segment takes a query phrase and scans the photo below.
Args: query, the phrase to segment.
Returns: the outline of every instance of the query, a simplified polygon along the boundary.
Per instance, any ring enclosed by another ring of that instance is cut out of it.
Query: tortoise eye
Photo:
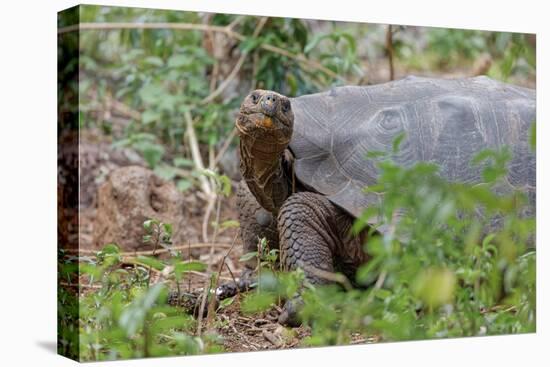
[[[286,113],[287,112],[290,110],[290,101],[286,99],[285,99],[282,104],[282,111]]]
[[[251,96],[252,101],[255,105],[258,102],[259,98],[257,94],[255,93],[254,92]]]

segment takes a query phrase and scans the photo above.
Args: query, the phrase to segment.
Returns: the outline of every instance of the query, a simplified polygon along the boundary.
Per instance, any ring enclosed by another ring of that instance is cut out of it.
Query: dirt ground
[[[229,352],[237,352],[256,351],[300,347],[303,339],[310,335],[308,328],[302,326],[297,328],[285,328],[277,323],[277,319],[280,309],[276,306],[266,312],[250,315],[243,314],[240,310],[240,300],[242,295],[238,294],[232,304],[216,312],[212,332],[222,337],[224,349]],[[219,234],[217,241],[213,248],[213,257],[210,253],[211,247],[194,248],[190,251],[182,250],[183,256],[190,259],[199,260],[209,265],[216,270],[222,260],[227,254],[226,265],[231,269],[231,273],[226,268],[221,272],[220,283],[232,281],[231,274],[236,277],[240,276],[243,267],[239,260],[242,253],[240,240],[237,235],[237,229],[232,228]],[[81,222],[81,236],[82,242],[81,253],[86,256],[91,251],[97,251],[92,245],[90,240],[93,229],[95,208],[88,208],[82,211]],[[197,294],[202,292],[209,278],[207,272],[203,273],[194,272],[187,275],[186,280],[183,285],[185,291]],[[223,218],[236,218],[233,200],[227,200],[223,206]],[[199,234],[201,230],[201,217],[189,218],[188,225],[193,227]],[[153,282],[158,281],[161,275],[157,273],[153,275]],[[231,250],[231,245],[236,236],[236,242]]]
[[[240,302],[242,295],[238,294],[231,305],[217,311],[214,319],[211,324],[213,328],[211,331],[222,337],[224,349],[230,352],[241,352],[300,347],[302,340],[310,334],[308,327],[286,328],[276,323],[280,308],[276,306],[266,312],[250,315],[243,314],[240,310]],[[243,266],[239,259],[242,255],[242,246],[237,228],[229,228],[218,231],[215,241],[203,244],[201,235],[205,204],[197,191],[189,190],[185,195],[188,245],[183,245],[179,250],[185,259],[198,260],[208,265],[211,271],[216,272],[224,258],[226,265],[220,274],[220,283],[232,281],[233,277],[238,278],[243,270]],[[111,171],[126,164],[144,165],[142,161],[123,162],[112,154],[108,143],[98,140],[96,135],[94,139],[84,138],[80,149],[87,163],[82,165],[81,180],[85,185],[81,189],[81,200],[79,230],[80,246],[79,251],[80,256],[88,256],[98,251],[93,242],[94,225],[97,211],[97,187],[103,183]],[[200,294],[209,280],[208,272],[191,272],[187,277],[183,285],[186,292]],[[220,209],[219,222],[237,219],[235,195],[222,199]],[[161,281],[162,273],[153,273],[152,282]],[[122,256],[133,257],[140,253],[123,252]],[[362,342],[367,342],[359,336],[355,340]],[[210,220],[215,220],[215,212]],[[238,182],[233,182],[234,189]]]

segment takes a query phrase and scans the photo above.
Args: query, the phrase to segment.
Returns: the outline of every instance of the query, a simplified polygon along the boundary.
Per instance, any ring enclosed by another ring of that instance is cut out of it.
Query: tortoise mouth
[[[237,118],[236,124],[239,129],[244,132],[254,129],[274,130],[285,130],[290,128],[289,123],[285,122],[274,116],[266,114],[262,112],[254,112],[248,113],[244,112],[240,112]]]
[[[267,115],[261,112],[254,112],[248,113],[244,112],[240,112],[237,117],[236,122],[236,126],[242,139],[257,144],[265,144],[288,145],[291,139],[292,133],[292,126],[276,117]]]

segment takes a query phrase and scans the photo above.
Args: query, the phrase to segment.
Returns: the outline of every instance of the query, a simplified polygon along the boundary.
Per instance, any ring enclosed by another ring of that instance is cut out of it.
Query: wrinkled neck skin
[[[288,144],[288,140],[272,138],[260,137],[246,134],[241,136],[240,143],[240,150],[241,160],[240,167],[241,173],[250,190],[262,207],[275,215],[277,215],[281,206],[291,193],[291,185],[284,166],[284,152]]]

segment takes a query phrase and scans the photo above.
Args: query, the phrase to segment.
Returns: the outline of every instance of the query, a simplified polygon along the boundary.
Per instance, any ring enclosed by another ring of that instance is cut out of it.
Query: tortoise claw
[[[300,319],[298,314],[303,305],[303,301],[300,296],[295,298],[291,299],[286,302],[280,315],[279,314],[278,322],[282,325],[293,327],[299,327],[302,323]]]
[[[257,286],[257,278],[253,277],[252,272],[245,271],[239,280],[235,282],[230,282],[222,284],[217,288],[215,293],[217,300],[221,301],[221,300],[232,297],[241,292],[246,292],[253,289]]]

